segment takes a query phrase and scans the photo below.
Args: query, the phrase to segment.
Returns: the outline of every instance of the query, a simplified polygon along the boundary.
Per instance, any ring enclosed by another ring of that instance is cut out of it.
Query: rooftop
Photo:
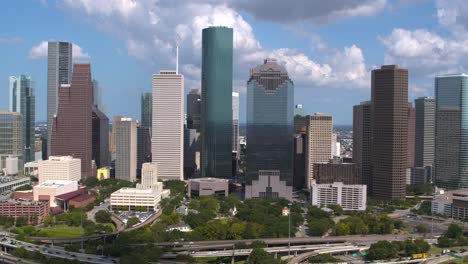
[[[61,187],[66,185],[73,184],[73,183],[77,184],[77,181],[61,180],[50,180],[43,182],[43,183],[36,186],[35,187],[55,188]]]
[[[71,156],[49,156],[49,159],[47,160],[43,160],[39,162],[59,162],[75,160],[79,160],[81,159],[76,159]]]
[[[111,194],[111,196],[114,195],[154,195],[154,196],[158,195],[158,189],[154,188],[143,189],[133,188],[129,188],[125,187],[118,190]]]
[[[445,201],[450,202],[455,198],[459,199],[464,197],[468,197],[468,187],[467,189],[463,189],[450,191],[445,191],[444,193],[435,195],[434,198],[434,200],[439,201]]]
[[[230,180],[219,178],[213,178],[207,177],[209,178],[201,178],[191,179],[188,181],[201,182],[227,182]]]
[[[1,177],[0,178],[0,184],[3,184],[18,180],[30,179],[28,178],[30,177],[24,176],[3,176]]]

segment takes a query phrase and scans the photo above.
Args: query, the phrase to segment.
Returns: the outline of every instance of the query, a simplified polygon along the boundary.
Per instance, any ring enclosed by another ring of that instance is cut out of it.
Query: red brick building
[[[45,216],[49,215],[50,210],[49,209],[49,204],[46,202],[19,201],[18,201],[11,200],[9,201],[0,202],[0,216],[16,217],[14,218],[21,217],[26,217],[30,223],[34,217],[37,217],[37,221],[38,223],[42,222]]]

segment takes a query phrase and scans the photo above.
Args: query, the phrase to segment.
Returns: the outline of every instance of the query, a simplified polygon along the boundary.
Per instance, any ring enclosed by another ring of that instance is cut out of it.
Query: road
[[[447,255],[442,255],[438,257],[429,258],[426,263],[429,264],[435,264],[442,263],[449,260],[454,260],[454,256],[453,258],[450,254],[445,254]],[[466,253],[456,253],[456,255],[463,257],[464,257],[468,256],[468,252],[464,252]]]
[[[103,203],[94,207],[91,211],[87,212],[87,219],[91,220],[91,221],[95,222],[95,215],[98,211],[102,210],[107,211],[109,211],[109,208],[110,204],[107,198]]]
[[[338,247],[328,248],[319,249],[315,251],[304,253],[296,256],[291,259],[288,263],[289,264],[297,264],[302,262],[306,260],[311,257],[321,254],[332,253],[339,253],[343,252],[356,251],[367,250],[368,248],[369,247],[348,246],[342,246]]]

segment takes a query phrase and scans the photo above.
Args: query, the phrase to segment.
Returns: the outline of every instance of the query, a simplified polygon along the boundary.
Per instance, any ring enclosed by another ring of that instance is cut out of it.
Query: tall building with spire
[[[48,134],[47,145],[48,157],[51,152],[51,137],[54,118],[58,111],[58,107],[59,89],[62,84],[70,84],[72,76],[72,43],[68,42],[54,41],[48,41],[47,80],[47,136]]]
[[[266,59],[263,64],[251,69],[250,73],[250,77],[247,83],[247,134],[248,150],[246,154],[246,181],[248,185],[254,180],[258,180],[259,170],[278,170],[280,174],[280,180],[284,181],[291,187],[293,183],[293,155],[294,115],[294,85],[285,68],[279,64],[275,59]]]
[[[25,163],[35,160],[35,106],[34,83],[30,76],[21,75],[17,76],[10,76],[9,81],[10,90],[9,105],[9,111],[14,112],[22,113],[23,130],[23,158]]]
[[[201,162],[201,173],[202,177],[214,177],[227,179],[232,177],[232,84],[233,62],[233,29],[226,27],[209,27],[202,30],[202,93],[201,97],[202,101],[202,122],[201,135],[202,139]]]

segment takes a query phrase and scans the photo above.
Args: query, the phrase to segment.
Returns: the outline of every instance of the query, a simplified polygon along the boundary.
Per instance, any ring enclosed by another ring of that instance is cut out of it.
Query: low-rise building
[[[0,201],[0,215],[3,216],[13,217],[17,218],[18,217],[26,217],[30,223],[37,218],[37,224],[43,221],[44,217],[48,215],[50,211],[49,208],[49,204],[46,202],[21,201],[13,200],[9,200],[7,201]]]
[[[438,190],[436,195],[434,195],[431,206],[432,213],[437,214],[445,215],[449,217],[464,219],[465,215],[465,212],[468,212],[468,208],[464,208],[468,205],[468,189],[463,189],[459,190],[448,191]]]
[[[3,176],[1,177],[0,178],[0,193],[3,193],[8,191],[12,191],[19,187],[26,185],[27,185],[31,184],[30,177],[17,176]]]
[[[229,182],[227,179],[213,178],[199,178],[195,179],[190,179],[188,182],[188,197],[196,197],[210,195],[224,196],[228,196],[229,192]]]
[[[180,223],[175,225],[172,225],[168,226],[166,230],[167,232],[171,232],[176,230],[182,232],[190,232],[192,231],[191,227],[187,224],[183,222]]]
[[[34,162],[29,162],[25,164],[24,165],[24,172],[23,170],[24,175],[29,176],[33,176],[37,178],[38,178],[38,174],[39,162],[37,161],[32,161]]]
[[[74,158],[71,156],[50,156],[48,160],[39,161],[39,167],[38,171],[39,177],[39,184],[51,180],[58,180],[77,181],[77,182],[81,180],[81,160]]]
[[[281,197],[288,200],[292,200],[292,186],[288,186],[285,181],[280,180],[280,170],[260,170],[259,173],[258,180],[252,180],[252,185],[246,185],[245,190],[245,199],[254,199],[277,198]]]
[[[362,211],[366,210],[367,186],[355,184],[356,185],[347,185],[340,182],[336,182],[331,184],[318,184],[313,182],[311,186],[310,192],[311,200],[312,205],[318,206],[335,205],[340,205],[344,210],[355,211]]]
[[[157,208],[161,200],[163,190],[162,183],[159,182],[152,187],[154,188],[148,188],[144,189],[140,188],[122,188],[115,192],[111,194],[110,201],[111,206],[112,210],[123,210],[134,211],[138,208],[144,208],[148,211],[156,211]]]
[[[57,201],[56,196],[73,192],[78,190],[78,185],[77,181],[61,180],[55,180],[51,181],[47,181],[33,187],[34,201],[48,201],[51,208],[52,207],[57,207],[58,205]]]
[[[69,200],[69,205],[74,207],[75,208],[81,208],[85,207],[95,201],[95,197],[92,195],[88,195],[90,194],[83,193]]]

